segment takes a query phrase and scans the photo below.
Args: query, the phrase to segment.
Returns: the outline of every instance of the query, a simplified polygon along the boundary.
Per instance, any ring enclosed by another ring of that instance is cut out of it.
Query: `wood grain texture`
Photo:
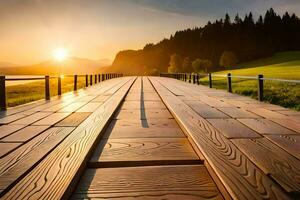
[[[85,113],[79,112],[81,113],[74,113],[70,115],[61,121],[54,125],[57,126],[63,126],[68,127],[77,126],[83,122],[91,113]]]
[[[50,126],[28,126],[24,128],[2,139],[1,142],[18,142],[23,143],[31,139],[47,129]]]
[[[0,124],[8,124],[15,121],[23,118],[31,114],[33,114],[33,112],[30,113],[26,112],[27,113],[21,112],[23,113],[20,113],[12,115],[7,116],[0,119]]]
[[[69,135],[73,128],[51,128],[29,142],[21,146],[17,149],[5,157],[0,160],[0,189],[6,192],[10,188],[14,185],[15,182],[25,175],[31,169],[48,153],[54,148],[65,138]],[[12,144],[11,142],[6,144]]]
[[[166,109],[165,105],[160,101],[147,101],[143,102],[139,101],[125,101],[121,108],[121,109],[126,110],[130,110],[135,109],[139,110],[155,109]]]
[[[219,110],[232,117],[233,118],[262,118],[259,116],[242,109],[238,108],[233,108],[225,107],[221,107],[223,108],[218,108]]]
[[[101,95],[92,100],[92,102],[104,102],[109,98],[111,97],[108,95]]]
[[[91,149],[99,137],[102,130],[113,115],[113,113],[120,103],[135,78],[129,77],[121,78],[123,85],[123,90],[119,90],[111,99],[103,104],[81,124],[61,143],[44,159],[9,191],[1,199],[57,199],[66,198],[74,185],[74,179],[81,174],[82,167],[84,166]]]
[[[297,134],[297,133],[281,126],[269,120],[265,119],[238,119],[239,121],[257,132],[261,134],[288,134],[286,135],[293,134]]]
[[[293,155],[300,160],[300,135],[279,135],[275,134],[277,135],[266,135],[267,138],[279,146],[284,149],[289,153],[292,155]]]
[[[45,118],[42,119],[34,123],[33,125],[46,126],[48,125],[49,126],[53,125],[62,120],[71,114],[72,113],[54,113],[50,115]]]
[[[88,103],[82,107],[78,110],[75,112],[92,112],[98,108],[102,103],[103,102],[91,102],[89,103]]]
[[[208,119],[208,123],[209,121],[212,125],[214,127],[225,136],[228,138],[232,139],[233,138],[258,138],[263,137],[251,129],[244,125],[238,121],[234,119]]]
[[[0,143],[0,158],[4,157],[4,156],[10,152],[15,149],[22,144],[20,143]]]
[[[270,119],[270,120],[279,124],[280,125],[292,130],[298,132],[296,133],[300,133],[300,123],[296,121],[295,122],[292,118],[288,117],[289,118],[274,118]]]
[[[113,120],[108,127],[102,138],[115,138],[113,139],[120,138],[152,138],[156,137],[161,138],[165,137],[169,138],[176,137],[186,137],[182,131],[174,120],[170,119],[154,119],[142,120],[136,119],[130,120],[132,119],[126,119],[128,120],[122,119],[124,120]]]
[[[202,103],[199,101],[186,101],[184,102],[188,105],[196,112],[201,116],[208,119],[215,118],[230,118],[229,116],[220,111],[215,108],[213,108],[206,104]]]
[[[139,161],[152,161],[158,163],[161,161],[167,161],[180,160],[183,164],[185,160],[199,160],[193,149],[190,144],[186,138],[135,138],[131,139],[116,139],[102,140],[95,150],[93,155],[89,162],[94,163],[99,163],[99,167],[103,163],[110,162]]]
[[[213,127],[204,119],[196,113],[193,110],[164,87],[165,82],[163,78],[150,78],[151,81],[166,105],[173,114],[175,118],[182,127],[184,127],[190,138],[192,139],[204,156],[206,160],[210,165],[218,176],[220,180],[234,199],[290,199],[290,197],[274,181],[264,174],[264,172],[251,162],[251,160],[247,157],[229,140]]]
[[[68,105],[69,106],[64,107],[57,112],[74,112],[86,104],[88,102],[75,102]]]
[[[119,110],[114,117],[114,119],[153,119],[172,119],[173,117],[168,110],[152,109],[143,110],[139,110],[133,109],[135,110]]]
[[[38,112],[33,114],[18,120],[11,123],[12,124],[25,125],[29,125],[33,123],[50,115],[52,113],[50,112]]]
[[[204,166],[198,165],[200,166],[168,166],[146,167],[117,168],[95,169],[88,169],[84,175],[71,199],[95,198],[110,199],[183,199],[187,200],[210,199],[223,199],[221,195]]]
[[[298,193],[300,196],[300,161],[283,150],[265,138],[259,139],[235,139],[231,141],[257,165],[267,174],[268,174],[275,180],[288,192]]]
[[[0,139],[2,139],[3,137],[7,137],[6,136],[11,134],[25,127],[25,125],[4,125],[0,126]]]

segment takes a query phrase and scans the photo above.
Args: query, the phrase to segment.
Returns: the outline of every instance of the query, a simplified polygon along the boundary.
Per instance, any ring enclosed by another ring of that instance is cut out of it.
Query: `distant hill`
[[[231,19],[227,13],[224,18],[212,22],[208,22],[204,27],[197,27],[176,32],[167,39],[164,39],[155,44],[146,44],[144,49],[120,51],[117,55],[110,69],[113,71],[131,74],[150,74],[156,71],[167,72],[170,61],[170,56],[177,55],[177,66],[183,66],[183,61],[186,60],[185,67],[177,70],[179,72],[183,72],[194,71],[191,63],[197,59],[207,60],[212,63],[211,71],[217,71],[221,69],[220,63],[220,59],[225,52],[231,52],[239,63],[243,63],[262,58],[274,55],[275,53],[287,51],[300,51],[300,18],[294,14],[286,13],[280,17],[271,7],[264,15],[260,15],[257,21],[255,21],[251,12],[242,18],[238,15]]]
[[[2,65],[6,67],[1,67],[1,64],[0,66],[0,70],[1,74],[14,75],[26,75],[30,74],[35,75],[54,75],[58,74],[59,70],[62,74],[85,74],[98,73],[104,70],[106,66],[112,65],[110,64],[113,62],[107,59],[97,60],[93,60],[74,57],[71,57],[61,63],[58,63],[54,61],[46,61],[38,64],[26,66],[13,66],[7,67],[8,66],[10,65]]]
[[[16,67],[20,65],[17,64],[8,62],[0,62],[0,68]]]

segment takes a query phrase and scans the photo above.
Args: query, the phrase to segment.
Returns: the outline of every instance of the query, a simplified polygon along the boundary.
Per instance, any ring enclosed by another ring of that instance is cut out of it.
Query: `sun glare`
[[[60,62],[66,59],[68,55],[67,50],[63,48],[58,48],[53,51],[53,55],[55,60]]]

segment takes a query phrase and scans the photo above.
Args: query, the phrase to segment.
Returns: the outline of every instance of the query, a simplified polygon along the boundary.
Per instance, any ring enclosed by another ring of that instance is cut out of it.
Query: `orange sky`
[[[11,62],[19,64],[31,64],[40,62],[51,59],[53,49],[59,47],[63,47],[67,48],[71,56],[94,59],[99,59],[108,58],[113,60],[115,55],[119,50],[128,49],[136,49],[141,48],[147,43],[152,42],[156,43],[165,37],[168,37],[177,30],[203,25],[209,20],[213,20],[223,16],[227,12],[234,16],[237,12],[242,14],[251,10],[262,12],[272,6],[280,10],[281,9],[299,8],[299,2],[297,5],[293,4],[294,0],[286,0],[291,4],[280,4],[279,0],[268,0],[275,4],[267,4],[262,1],[254,0],[253,6],[248,0],[226,0],[226,5],[223,0],[188,0],[184,1],[180,0],[0,0],[0,62]]]

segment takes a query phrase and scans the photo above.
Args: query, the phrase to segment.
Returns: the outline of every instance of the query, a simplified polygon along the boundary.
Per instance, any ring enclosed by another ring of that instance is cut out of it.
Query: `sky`
[[[0,62],[10,62],[18,64],[32,64],[51,59],[53,50],[57,48],[66,48],[70,56],[93,59],[95,60],[107,58],[113,60],[118,51],[128,49],[140,49],[147,43],[154,43],[158,42],[164,38],[168,38],[178,30],[195,27],[202,26],[209,20],[213,21],[223,16],[228,12],[233,18],[238,12],[241,17],[246,13],[252,11],[255,16],[264,12],[272,6],[280,15],[286,11],[300,15],[300,0],[179,0],[0,0]]]

